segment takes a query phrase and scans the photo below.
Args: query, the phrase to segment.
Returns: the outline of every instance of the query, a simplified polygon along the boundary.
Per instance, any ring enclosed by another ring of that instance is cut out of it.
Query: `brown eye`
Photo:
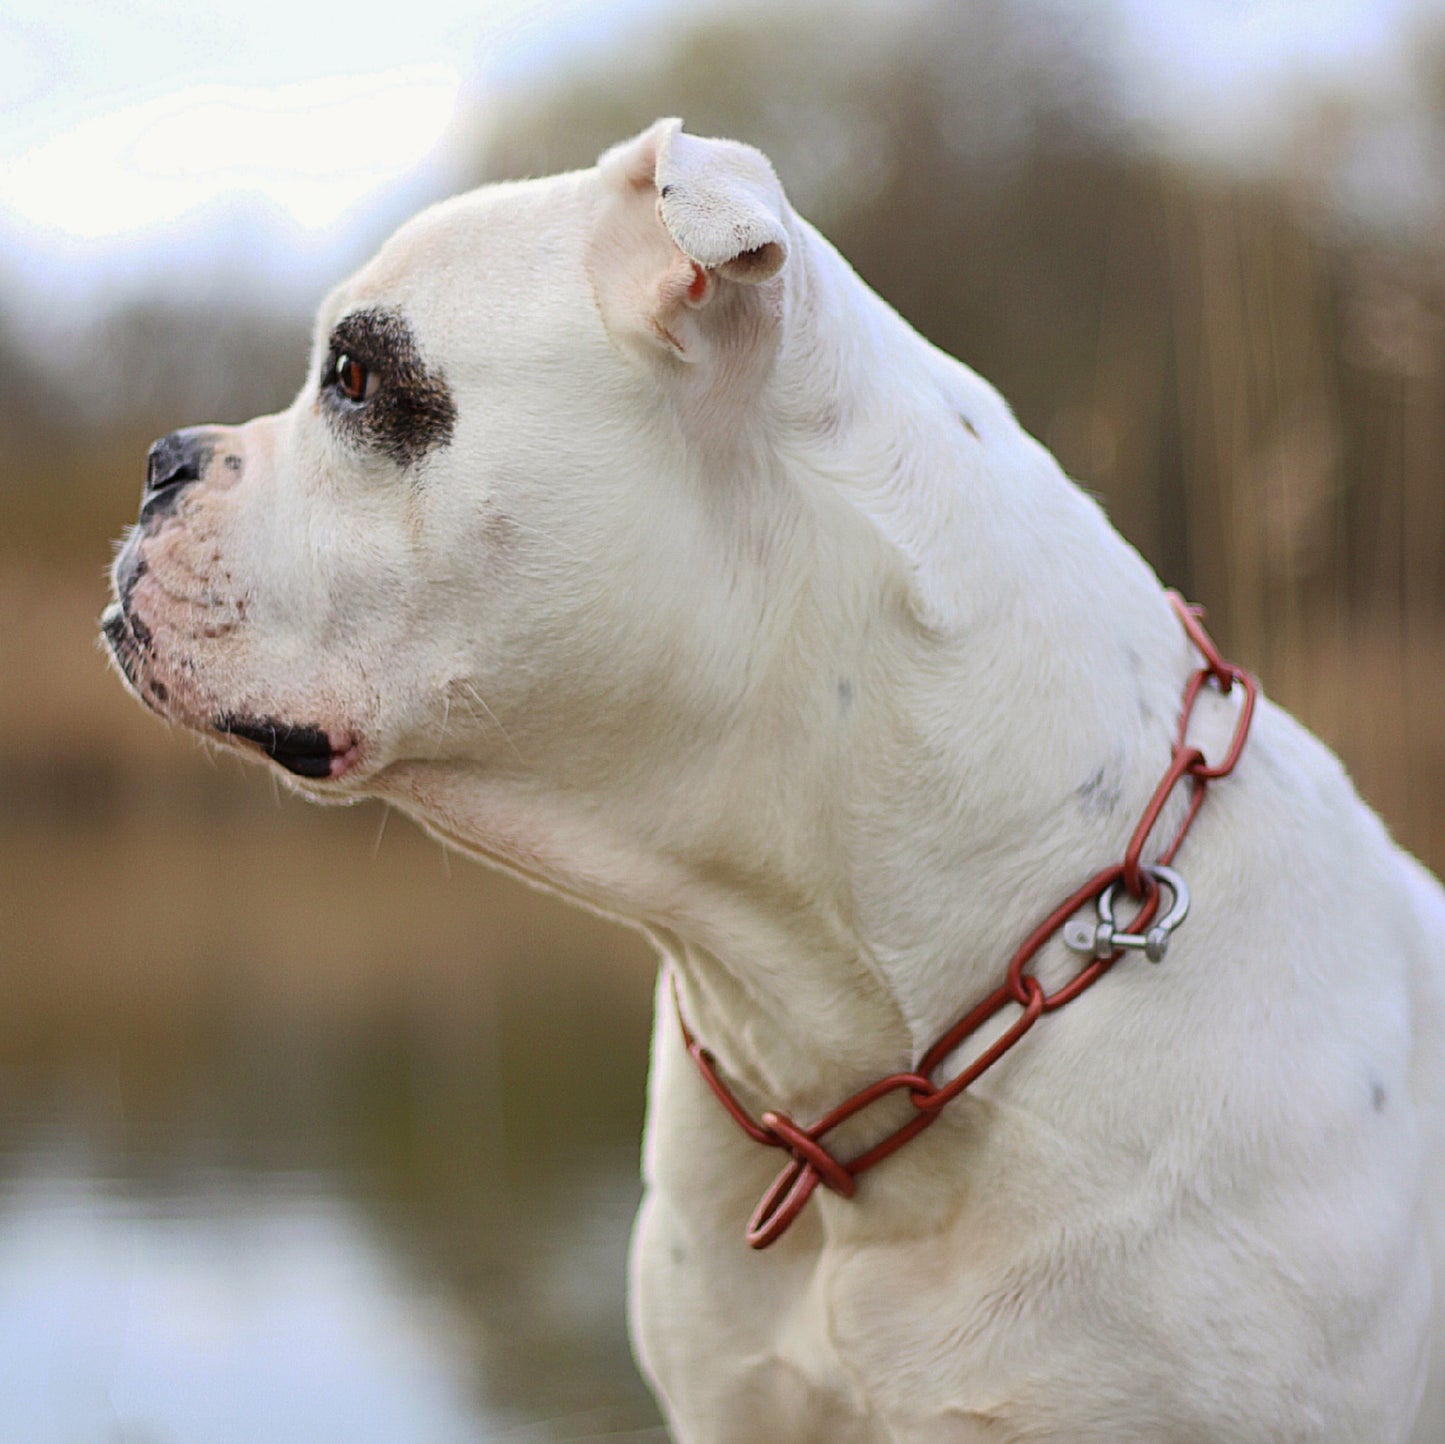
[[[337,360],[333,377],[341,393],[350,401],[358,403],[368,400],[375,393],[378,382],[377,377],[363,364],[350,356],[342,355]]]

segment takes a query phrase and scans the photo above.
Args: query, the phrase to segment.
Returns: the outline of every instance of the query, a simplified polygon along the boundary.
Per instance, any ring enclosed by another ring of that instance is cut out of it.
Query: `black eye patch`
[[[361,444],[376,449],[400,466],[413,466],[432,451],[450,444],[458,417],[455,401],[443,373],[426,365],[409,324],[399,312],[381,309],[364,309],[347,314],[333,329],[321,379],[321,395],[334,425]],[[361,364],[378,379],[374,394],[364,401],[349,401],[336,382],[337,362],[344,357]]]

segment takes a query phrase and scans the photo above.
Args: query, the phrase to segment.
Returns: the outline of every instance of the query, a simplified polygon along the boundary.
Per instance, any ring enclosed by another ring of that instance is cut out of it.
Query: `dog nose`
[[[172,504],[180,488],[200,479],[213,454],[214,448],[207,428],[192,428],[172,433],[155,442],[148,453],[146,482],[143,497],[144,508],[150,509],[164,497]]]

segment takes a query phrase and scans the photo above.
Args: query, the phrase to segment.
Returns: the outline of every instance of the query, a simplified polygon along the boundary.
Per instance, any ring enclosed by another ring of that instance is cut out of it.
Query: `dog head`
[[[509,786],[595,789],[598,774],[637,766],[642,736],[650,769],[667,769],[670,751],[722,733],[756,681],[761,631],[778,605],[777,550],[800,503],[773,485],[760,391],[775,376],[794,296],[799,224],[764,156],[738,143],[697,139],[665,120],[579,174],[485,188],[422,213],[322,305],[307,384],[286,413],[174,433],[152,448],[139,519],[119,550],[102,631],[129,686],[155,712],[226,744],[269,756],[299,788],[320,799],[388,793],[437,815],[450,778],[485,775]]]

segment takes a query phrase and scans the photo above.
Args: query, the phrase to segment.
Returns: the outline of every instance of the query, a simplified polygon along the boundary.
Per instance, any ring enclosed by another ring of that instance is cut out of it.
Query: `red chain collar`
[[[755,1121],[719,1075],[713,1055],[693,1037],[682,1014],[674,980],[674,998],[685,1044],[708,1086],[743,1132],[757,1143],[786,1151],[791,1157],[760,1202],[749,1223],[746,1238],[751,1247],[763,1249],[780,1237],[802,1210],[820,1182],[842,1197],[853,1197],[858,1176],[878,1164],[932,1124],[946,1106],[1015,1046],[1040,1017],[1075,999],[1109,970],[1123,950],[1092,959],[1069,981],[1050,995],[1026,968],[1039,951],[1076,911],[1120,882],[1141,905],[1129,928],[1134,933],[1149,926],[1160,908],[1160,887],[1141,854],[1173,790],[1188,776],[1191,792],[1186,814],[1174,838],[1159,855],[1158,864],[1170,864],[1198,814],[1208,784],[1233,772],[1246,742],[1258,694],[1258,682],[1246,671],[1225,661],[1201,624],[1201,612],[1170,590],[1167,596],[1204,663],[1187,681],[1172,759],[1133,833],[1122,860],[1097,873],[1055,908],[1024,940],[1009,962],[1004,982],[933,1044],[913,1072],[888,1075],[861,1089],[805,1129],[777,1110],[766,1111]],[[1211,680],[1223,695],[1238,681],[1245,693],[1230,749],[1221,764],[1209,766],[1200,750],[1187,744],[1188,725],[1200,693]],[[839,1161],[821,1140],[844,1122],[887,1095],[905,1091],[916,1111],[913,1117],[852,1161]],[[1023,1011],[1001,1037],[946,1084],[936,1085],[930,1077],[957,1047],[1011,1003]]]

